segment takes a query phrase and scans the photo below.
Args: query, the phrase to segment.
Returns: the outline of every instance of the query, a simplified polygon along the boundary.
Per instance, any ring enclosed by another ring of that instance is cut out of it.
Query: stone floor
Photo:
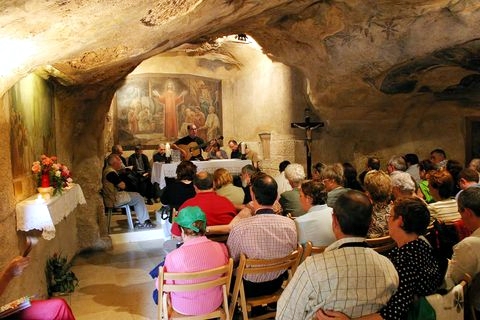
[[[73,269],[79,279],[79,288],[67,299],[77,319],[93,320],[112,319],[118,320],[129,319],[156,319],[156,306],[153,302],[151,295],[154,288],[154,281],[150,277],[148,273],[155,265],[162,261],[165,255],[162,248],[163,242],[163,234],[160,224],[155,230],[137,231],[128,232],[125,228],[123,234],[118,231],[120,226],[126,226],[125,216],[114,216],[111,223],[116,234],[111,237],[115,238],[113,250],[104,252],[88,252],[80,254],[75,258]],[[155,234],[157,239],[146,241],[138,241],[144,234]]]

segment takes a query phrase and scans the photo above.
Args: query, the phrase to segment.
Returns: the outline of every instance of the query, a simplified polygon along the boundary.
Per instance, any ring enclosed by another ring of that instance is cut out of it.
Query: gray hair
[[[390,176],[391,178],[392,187],[398,187],[401,191],[403,193],[410,192],[414,192],[416,188],[415,187],[415,182],[409,173],[403,172],[396,172]]]
[[[285,176],[287,180],[293,184],[297,185],[301,183],[305,178],[306,177],[304,169],[302,165],[295,163],[291,164],[289,164],[285,169]]]
[[[336,163],[331,165],[326,165],[322,170],[320,174],[321,175],[321,179],[331,179],[335,181],[338,185],[343,185],[344,183],[344,169],[342,164],[340,163]]]
[[[392,165],[396,170],[401,171],[406,171],[407,167],[405,159],[401,156],[397,155],[391,157],[388,163],[388,165]]]
[[[471,169],[476,170],[478,172],[480,172],[480,158],[475,158],[471,160],[468,167]]]

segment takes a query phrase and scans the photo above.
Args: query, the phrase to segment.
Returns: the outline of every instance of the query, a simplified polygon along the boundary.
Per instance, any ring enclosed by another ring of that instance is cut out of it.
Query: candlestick
[[[171,157],[171,148],[169,143],[166,143],[165,149],[165,153],[166,157]]]
[[[241,153],[242,154],[246,154],[246,144],[243,142],[242,141],[240,145]]]

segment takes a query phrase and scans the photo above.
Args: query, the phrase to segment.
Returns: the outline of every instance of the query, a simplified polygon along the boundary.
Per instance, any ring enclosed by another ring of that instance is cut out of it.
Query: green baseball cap
[[[203,221],[206,225],[206,217],[204,212],[197,206],[188,206],[179,211],[178,215],[177,216],[174,220],[179,226],[190,229],[196,232],[199,232],[199,229],[195,226],[192,224],[197,221]]]

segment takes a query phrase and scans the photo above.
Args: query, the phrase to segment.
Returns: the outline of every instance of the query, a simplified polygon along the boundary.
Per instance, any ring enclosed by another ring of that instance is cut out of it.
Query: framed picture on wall
[[[114,102],[116,123],[114,127],[114,139],[116,144],[122,144],[127,150],[138,144],[146,146],[154,146],[161,142],[172,142],[188,134],[187,128],[188,124],[195,124],[198,129],[198,135],[206,141],[210,140],[222,134],[222,117],[221,80],[190,75],[150,74],[130,75],[126,80],[124,85],[117,90]]]

